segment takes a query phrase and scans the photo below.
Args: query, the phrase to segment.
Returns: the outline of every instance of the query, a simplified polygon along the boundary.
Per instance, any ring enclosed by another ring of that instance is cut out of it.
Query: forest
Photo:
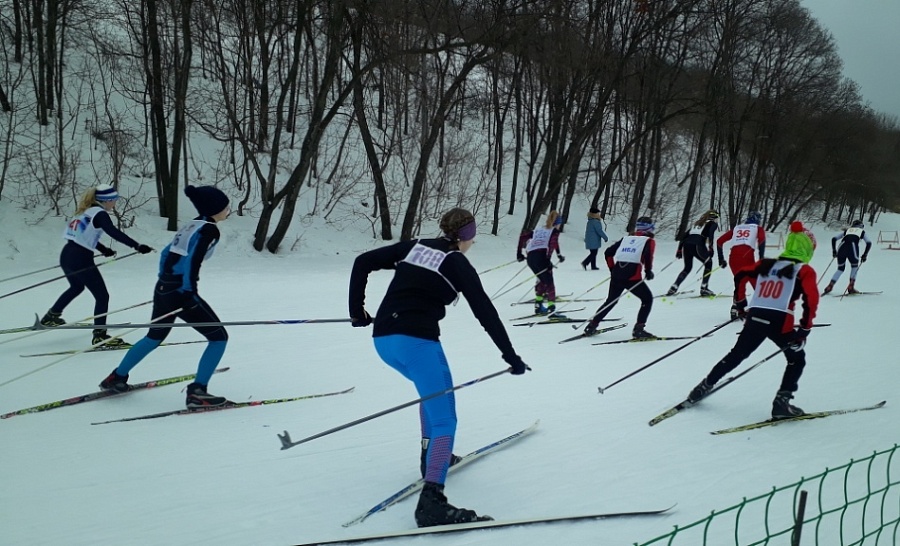
[[[153,207],[173,231],[178,228],[178,195],[184,184],[214,184],[235,197],[233,211],[257,219],[251,245],[258,251],[283,251],[290,226],[300,215],[317,215],[343,229],[352,224],[382,240],[411,239],[450,206],[468,207],[495,234],[502,218],[520,211],[524,229],[531,229],[548,210],[599,208],[602,214],[628,218],[628,227],[645,214],[676,235],[710,207],[720,211],[725,224],[735,225],[751,210],[762,212],[769,231],[798,218],[836,224],[858,218],[873,223],[882,210],[900,210],[900,122],[867,106],[856,84],[845,78],[834,40],[797,0],[327,0],[0,0],[0,41],[4,67],[0,75],[0,198],[52,215],[68,214],[80,191],[98,183],[113,183],[127,199],[117,214],[124,224],[141,207]]]

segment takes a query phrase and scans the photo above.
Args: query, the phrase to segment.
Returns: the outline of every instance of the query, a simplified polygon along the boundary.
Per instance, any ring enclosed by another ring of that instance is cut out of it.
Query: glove
[[[115,256],[116,256],[116,251],[106,247],[98,246],[97,249],[104,257],[111,258]]]
[[[676,253],[676,259],[681,259],[683,255],[681,250],[678,250]]]
[[[747,303],[746,299],[742,299],[744,300],[734,301],[733,305],[733,309],[734,313],[733,317],[741,320],[745,320],[747,313],[746,309],[747,307]]]
[[[524,261],[526,257],[520,254],[518,255],[517,256],[517,261],[520,262]]]
[[[648,270],[647,270],[645,274],[645,280],[653,280],[654,278],[654,274],[652,271]]]
[[[834,250],[832,254],[833,258],[837,258],[837,252],[835,251]]]
[[[811,330],[797,326],[794,330],[790,340],[787,345],[787,349],[797,352],[803,350],[807,338]]]
[[[521,375],[528,371],[532,369],[522,361],[521,357],[515,354],[511,355],[504,355],[503,358],[510,366],[510,373],[514,375]]]
[[[366,327],[372,323],[372,319],[368,312],[363,308],[361,308],[351,316],[351,323],[352,327]]]
[[[719,262],[719,266],[721,269],[725,269],[727,266],[727,264],[725,260],[724,259],[720,259]]]
[[[563,263],[565,261],[565,257],[562,255],[558,255],[558,259],[559,263]]]
[[[860,259],[862,263],[865,263],[867,259],[867,255],[864,254]]]
[[[153,251],[154,249],[144,244],[140,244],[134,249],[138,252],[142,254],[147,254]]]

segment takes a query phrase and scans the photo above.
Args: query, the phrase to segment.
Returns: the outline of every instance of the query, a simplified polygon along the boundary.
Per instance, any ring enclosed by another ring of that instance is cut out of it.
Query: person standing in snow
[[[100,389],[127,393],[129,372],[162,343],[172,330],[167,325],[179,318],[188,323],[220,322],[219,318],[206,301],[198,293],[199,273],[202,262],[211,257],[220,238],[220,232],[216,224],[227,219],[230,213],[228,197],[220,190],[211,186],[187,186],[184,191],[195,207],[199,215],[181,228],[161,253],[158,280],[154,289],[152,317],[157,320],[154,327],[126,353],[119,365],[100,384]],[[224,353],[228,338],[224,326],[198,326],[194,328],[209,341],[199,361],[195,381],[187,386],[186,405],[189,409],[226,405],[227,399],[207,393],[207,386]]]
[[[66,324],[61,316],[66,307],[87,288],[95,298],[94,315],[94,329],[92,333],[92,345],[103,343],[106,348],[129,346],[122,339],[109,337],[105,329],[110,296],[102,276],[94,261],[94,249],[106,257],[114,257],[117,253],[99,242],[104,233],[142,254],[146,254],[152,251],[151,247],[137,242],[114,226],[110,216],[119,196],[115,188],[107,183],[85,191],[81,197],[74,217],[66,226],[62,237],[67,241],[60,254],[60,264],[69,284],[69,288],[63,292],[42,318],[40,324],[46,327],[56,327]]]
[[[835,284],[845,270],[845,263],[849,260],[851,267],[850,278],[847,290],[847,294],[858,294],[855,285],[860,263],[865,263],[872,244],[871,240],[866,236],[864,223],[860,220],[855,220],[850,227],[835,235],[832,239],[831,244],[833,256],[838,262],[837,269],[829,283],[823,291],[823,295],[831,292]],[[859,248],[860,240],[866,241],[865,251],[860,257]]]
[[[555,209],[548,214],[544,226],[530,231],[523,232],[520,236],[517,248],[517,258],[519,262],[527,260],[527,264],[537,278],[535,286],[535,301],[534,308],[535,314],[544,315],[548,314],[558,318],[566,318],[556,312],[555,300],[556,294],[551,257],[555,251],[560,263],[564,262],[565,258],[561,253],[559,245],[559,230],[565,221]],[[526,254],[523,255],[523,248]]]
[[[804,348],[816,314],[819,298],[816,272],[809,264],[816,246],[815,240],[798,220],[791,224],[784,251],[777,259],[763,259],[736,273],[734,299],[744,319],[744,326],[734,346],[731,350],[688,395],[687,402],[695,404],[707,396],[717,382],[743,362],[768,337],[784,352],[787,364],[772,406],[772,419],[779,419],[804,415],[803,409],[790,404],[806,364]],[[756,278],[757,286],[749,306],[747,306],[744,280],[748,277]],[[803,297],[802,315],[796,328],[794,323],[795,303]]]
[[[603,227],[603,219],[597,207],[591,207],[588,216],[584,238],[585,246],[589,253],[587,257],[580,263],[586,271],[589,264],[592,270],[598,270],[596,262],[596,258],[602,242],[608,242],[608,237],[605,233]]]
[[[704,274],[701,283],[700,296],[716,296],[708,287],[712,268],[713,244],[718,224],[714,221],[720,217],[716,210],[710,209],[698,218],[689,230],[679,241],[676,253],[676,259],[684,259],[684,267],[670,288],[666,295],[671,296],[676,294],[680,285],[692,270],[693,261],[695,257],[703,264]]]
[[[641,304],[632,334],[635,339],[645,339],[654,338],[654,335],[644,329],[652,308],[653,295],[645,281],[655,278],[652,270],[655,247],[655,225],[651,218],[645,216],[637,219],[633,233],[610,246],[604,252],[611,275],[608,297],[593,316],[584,329],[584,335],[594,335],[600,322],[615,306],[622,294],[627,290],[640,299]]]
[[[761,213],[752,210],[748,215],[744,223],[736,225],[733,229],[727,231],[716,240],[719,265],[723,270],[726,266],[723,249],[726,242],[731,241],[731,246],[727,263],[733,274],[757,261],[755,253],[758,249],[760,259],[764,258],[766,233],[761,224]],[[735,320],[738,316],[738,308],[733,305],[731,309],[731,318]],[[755,290],[756,279],[752,277],[746,277],[747,281]]]
[[[455,302],[460,293],[465,297],[473,313],[499,350],[513,375],[523,375],[528,368],[514,349],[496,310],[483,288],[477,273],[465,256],[474,243],[476,224],[474,216],[464,208],[454,208],[445,213],[440,221],[441,237],[401,242],[361,254],[354,262],[349,284],[349,313],[353,327],[365,327],[372,323],[375,349],[382,360],[412,382],[421,398],[453,388],[451,372],[440,339],[439,321],[445,316],[446,306]],[[474,511],[450,505],[444,493],[444,484],[451,461],[457,425],[454,393],[449,393],[420,402],[422,448],[420,462],[425,483],[415,510],[415,519],[419,527],[490,520]],[[375,271],[393,269],[395,274],[373,320],[365,308],[365,292],[369,274]]]

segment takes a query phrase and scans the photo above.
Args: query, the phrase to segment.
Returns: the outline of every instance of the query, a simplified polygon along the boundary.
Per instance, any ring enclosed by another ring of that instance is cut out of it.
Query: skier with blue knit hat
[[[754,264],[738,271],[735,277],[734,300],[744,321],[744,326],[732,350],[715,365],[706,377],[688,394],[687,401],[693,405],[707,396],[716,383],[740,364],[767,339],[772,340],[784,353],[787,363],[780,386],[773,401],[771,416],[774,420],[804,415],[803,409],[790,404],[806,364],[804,347],[816,314],[819,300],[816,271],[809,265],[816,247],[815,237],[798,220],[791,224],[784,251],[776,259],[761,259]],[[748,277],[756,277],[757,283],[751,302],[747,306],[744,280]],[[795,327],[795,304],[802,298],[803,303],[799,322]]]
[[[95,298],[92,345],[102,344],[102,348],[121,348],[129,345],[119,338],[111,338],[106,331],[109,294],[102,276],[94,261],[94,249],[106,257],[114,257],[117,252],[99,242],[104,233],[117,241],[143,254],[151,252],[152,248],[136,241],[115,227],[110,216],[119,197],[118,193],[112,185],[102,184],[86,191],[80,198],[74,218],[68,223],[62,237],[67,241],[60,255],[60,265],[70,285],[59,297],[39,322],[46,327],[56,327],[66,324],[61,316],[66,306],[87,288]]]
[[[117,367],[100,384],[101,389],[126,393],[130,388],[127,382],[130,371],[165,340],[171,330],[167,325],[179,318],[188,323],[201,323],[220,322],[219,318],[206,301],[198,293],[199,272],[202,263],[212,256],[221,235],[216,223],[224,221],[230,213],[228,197],[220,190],[211,186],[187,186],[184,193],[191,200],[199,215],[181,228],[161,253],[158,279],[154,291],[152,316],[158,325],[150,328],[148,334],[131,348]],[[224,397],[208,394],[207,386],[224,353],[228,338],[224,326],[198,326],[194,329],[204,336],[209,342],[200,359],[195,380],[187,387],[186,406],[191,409],[226,405],[228,401]]]
[[[751,211],[744,222],[725,232],[716,241],[719,265],[723,269],[728,265],[734,275],[741,269],[751,265],[757,261],[755,254],[758,250],[760,260],[764,257],[766,232],[760,224],[762,217],[758,211]],[[724,257],[723,246],[730,241],[731,243],[727,265]],[[732,319],[737,318],[738,314],[737,308],[733,306],[731,310]],[[746,281],[755,289],[756,278],[750,277]]]
[[[605,250],[606,261],[611,274],[608,297],[593,316],[583,331],[586,336],[594,335],[599,324],[615,306],[623,293],[627,290],[640,299],[641,304],[632,334],[635,339],[650,339],[656,337],[644,329],[652,308],[653,295],[645,282],[654,279],[653,262],[655,247],[655,225],[651,218],[644,216],[637,219],[633,233],[616,242]]]

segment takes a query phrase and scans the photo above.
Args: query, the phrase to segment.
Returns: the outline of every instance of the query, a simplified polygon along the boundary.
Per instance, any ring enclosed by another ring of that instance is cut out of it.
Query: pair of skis
[[[630,516],[641,516],[661,514],[672,508],[627,512],[614,512],[569,516],[543,517],[494,521],[483,521],[470,523],[430,527],[383,534],[375,534],[298,544],[297,546],[309,546],[316,544],[362,543],[372,541],[422,535],[443,534],[483,529],[563,522],[568,522]],[[491,453],[503,448],[529,435],[539,427],[539,421],[535,421],[531,426],[477,449],[462,457],[460,461],[449,468],[448,472],[452,473]],[[388,497],[357,517],[343,524],[343,527],[350,527],[364,521],[370,516],[394,505],[420,491],[424,485],[424,480],[418,479]]]
[[[15,411],[0,415],[0,420],[26,414],[37,413],[59,408],[70,406],[157,387],[190,381],[196,378],[195,374],[187,374],[130,385],[130,390],[123,393],[103,390],[43,404]],[[229,401],[226,405],[206,408],[174,410],[152,414],[91,423],[93,425],[152,419],[175,415],[183,415],[255,406],[268,405],[331,396],[350,393],[355,389],[352,387],[341,391],[315,394],[287,398],[269,399],[241,402],[233,402]],[[220,373],[228,371],[230,367],[218,368],[214,373]]]

